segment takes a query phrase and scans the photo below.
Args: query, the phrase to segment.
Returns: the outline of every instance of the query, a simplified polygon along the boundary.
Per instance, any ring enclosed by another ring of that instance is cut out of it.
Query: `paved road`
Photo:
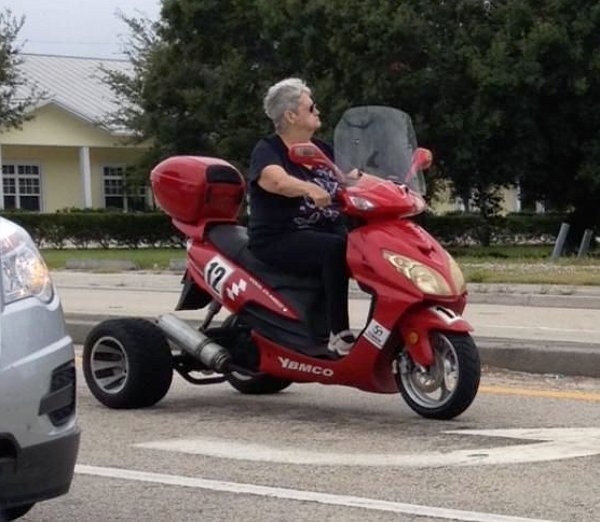
[[[469,410],[452,422],[426,421],[409,410],[398,395],[372,395],[347,388],[297,384],[277,395],[257,397],[243,396],[224,384],[198,388],[176,379],[167,397],[153,409],[130,411],[105,409],[92,398],[79,376],[79,411],[82,437],[76,477],[70,495],[36,506],[23,522],[133,521],[218,521],[247,520],[266,522],[344,521],[411,522],[450,520],[488,522],[530,522],[544,520],[567,522],[597,522],[600,511],[598,488],[600,481],[600,380],[593,379],[485,372],[480,393]]]
[[[600,291],[592,287],[577,288],[537,286],[476,285],[471,288],[471,300],[464,315],[474,327],[474,336],[479,345],[484,363],[516,370],[600,377]],[[153,318],[173,310],[179,296],[181,275],[140,273],[99,274],[76,272],[55,272],[53,276],[62,299],[71,333],[78,342],[83,342],[90,328],[105,316],[136,316]],[[365,324],[370,303],[362,294],[354,293],[350,303],[351,326],[359,331]],[[197,320],[204,316],[204,311],[178,312],[184,319]],[[221,312],[217,319],[225,318],[227,312]]]

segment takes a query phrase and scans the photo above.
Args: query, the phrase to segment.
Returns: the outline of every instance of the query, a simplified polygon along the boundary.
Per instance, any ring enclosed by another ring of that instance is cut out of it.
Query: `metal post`
[[[579,249],[577,256],[578,258],[584,256],[588,253],[591,241],[593,234],[593,229],[585,229]]]
[[[2,146],[0,143],[0,210],[4,210],[4,202],[3,181],[3,171],[2,167],[3,163],[2,156]]]
[[[556,240],[552,254],[550,259],[556,259],[562,254],[570,226],[568,223],[563,222],[561,225],[558,236]]]

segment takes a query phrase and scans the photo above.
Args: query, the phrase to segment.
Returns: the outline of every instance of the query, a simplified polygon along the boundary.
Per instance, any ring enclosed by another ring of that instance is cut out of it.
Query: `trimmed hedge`
[[[136,248],[143,247],[180,247],[186,239],[171,223],[170,218],[162,212],[140,213],[96,212],[90,211],[43,214],[23,212],[10,212],[4,211],[2,215],[27,229],[39,246],[60,249],[69,246],[78,248],[99,247],[103,248],[118,247]]]
[[[551,213],[544,214],[526,213],[515,213],[504,216],[497,216],[487,220],[478,214],[454,213],[439,216],[428,213],[424,213],[414,219],[443,244],[459,246],[474,244],[484,245],[493,244],[550,244],[554,242],[560,228],[560,224],[568,219],[568,215]]]
[[[78,248],[99,247],[107,248],[114,247],[138,248],[143,247],[180,247],[186,239],[171,223],[170,218],[162,212],[125,213],[102,211],[74,211],[43,214],[25,212],[3,211],[2,215],[26,228],[40,246],[60,249],[69,246]],[[488,237],[491,244],[548,244],[553,242],[563,221],[568,217],[563,214],[510,214],[505,217],[496,217],[489,221],[476,214],[455,213],[441,216],[425,213],[414,219],[444,244],[459,246],[474,244],[486,244]]]

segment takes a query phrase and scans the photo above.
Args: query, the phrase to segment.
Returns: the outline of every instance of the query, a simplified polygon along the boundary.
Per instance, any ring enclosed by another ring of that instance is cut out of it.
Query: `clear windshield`
[[[411,157],[417,146],[416,136],[410,117],[405,113],[397,109],[381,106],[363,106],[349,109],[345,112],[335,128],[334,137],[335,163],[346,173],[355,168],[382,178],[409,185],[415,191],[425,195],[425,181],[421,171],[411,174]]]

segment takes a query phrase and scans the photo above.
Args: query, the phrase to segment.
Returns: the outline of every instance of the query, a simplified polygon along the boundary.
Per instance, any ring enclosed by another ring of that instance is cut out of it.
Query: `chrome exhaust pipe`
[[[158,317],[156,324],[163,331],[167,338],[187,353],[204,364],[207,367],[220,373],[227,373],[231,359],[229,352],[223,347],[201,332],[195,329],[182,320],[171,314],[165,314]]]

